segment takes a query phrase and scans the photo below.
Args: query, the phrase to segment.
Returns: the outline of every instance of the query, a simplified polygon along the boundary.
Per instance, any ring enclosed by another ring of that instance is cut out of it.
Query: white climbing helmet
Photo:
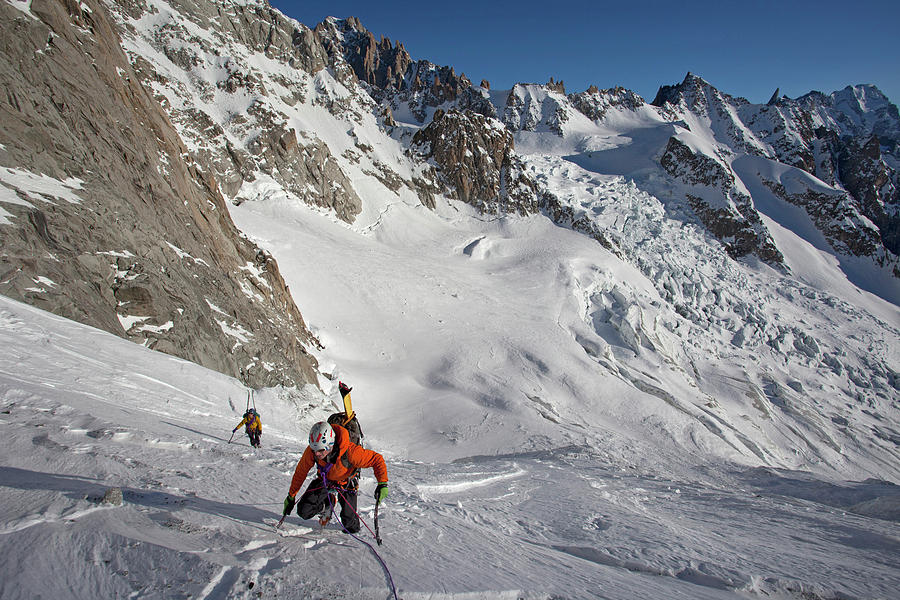
[[[317,423],[311,428],[309,438],[309,445],[313,451],[327,450],[331,450],[334,445],[335,439],[335,434],[333,428],[325,421]]]

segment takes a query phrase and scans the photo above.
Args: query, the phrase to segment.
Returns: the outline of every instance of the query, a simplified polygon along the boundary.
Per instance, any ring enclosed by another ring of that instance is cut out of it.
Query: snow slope
[[[668,463],[728,460],[747,465],[810,469],[830,477],[900,479],[897,383],[900,370],[900,308],[852,284],[833,257],[820,251],[788,207],[773,201],[766,214],[799,274],[791,277],[762,265],[735,261],[686,213],[685,190],[662,176],[657,160],[673,133],[694,148],[715,156],[716,132],[727,124],[693,115],[690,127],[665,122],[653,106],[610,106],[599,123],[574,110],[565,97],[536,84],[515,87],[516,106],[498,107],[498,114],[517,123],[515,146],[530,176],[578,220],[588,223],[610,240],[611,251],[591,239],[553,224],[544,215],[487,217],[437,194],[434,211],[425,208],[410,183],[428,168],[407,151],[417,126],[397,110],[398,126],[384,125],[380,109],[364,88],[326,68],[311,75],[251,49],[212,22],[192,19],[163,0],[138,17],[119,14],[129,27],[123,42],[130,55],[144,57],[162,77],[148,79],[192,149],[223,141],[193,127],[192,106],[221,127],[230,144],[247,147],[266,123],[229,116],[233,107],[252,101],[260,114],[272,113],[304,143],[321,140],[363,204],[351,226],[281,188],[261,169],[248,176],[229,210],[241,231],[274,256],[305,319],[325,347],[317,353],[324,374],[358,386],[371,410],[369,430],[385,450],[424,461],[508,452],[509,447],[539,451],[572,444],[610,445],[644,458],[648,439]],[[209,44],[192,44],[189,71],[169,61],[160,44],[185,44],[171,32],[181,30]],[[222,63],[256,83],[227,94]],[[491,100],[498,103],[508,94],[493,90]]]
[[[330,412],[329,399],[313,388],[302,391],[266,390],[254,395],[264,423],[263,448],[253,451],[243,435],[227,443],[247,401],[247,392],[233,379],[0,297],[0,503],[4,507],[0,519],[0,595],[4,598],[391,598],[391,579],[404,599],[585,598],[891,598],[900,582],[900,493],[894,485],[873,480],[853,483],[822,480],[806,473],[739,467],[723,462],[661,468],[654,463],[664,458],[647,447],[654,460],[639,464],[618,448],[576,445],[533,451],[512,447],[504,454],[433,463],[395,455],[389,457],[390,495],[380,514],[384,546],[376,546],[389,571],[384,571],[370,549],[331,526],[323,533],[292,515],[281,537],[267,524],[277,518],[307,426]],[[360,504],[363,519],[372,527],[372,476],[364,476]],[[370,437],[373,448],[403,439],[403,431],[384,432],[376,425]],[[362,389],[354,390],[364,427],[373,421]],[[113,486],[122,489],[122,505],[101,501]]]
[[[392,479],[379,550],[402,598],[890,598],[900,578],[898,381],[899,307],[855,286],[795,215],[772,199],[764,209],[767,224],[789,256],[794,276],[727,257],[720,244],[681,217],[683,192],[660,180],[653,159],[675,130],[646,107],[637,113],[612,108],[601,126],[577,116],[517,133],[516,146],[532,178],[614,242],[615,252],[540,215],[488,217],[440,196],[429,211],[407,186],[392,192],[374,173],[382,166],[408,182],[425,168],[403,152],[415,125],[405,123],[388,136],[374,115],[376,106],[359,88],[347,89],[326,69],[312,76],[237,46],[205,55],[188,74],[138,35],[125,41],[130,53],[144,56],[168,77],[153,88],[179,114],[224,78],[223,55],[257,77],[272,94],[220,93],[199,105],[236,146],[247,145],[257,128],[228,125],[251,102],[271,107],[302,140],[322,140],[364,204],[352,226],[286,192],[260,171],[241,189],[230,213],[241,231],[273,254],[305,319],[320,340],[321,389],[254,391],[265,429],[261,451],[227,438],[246,406],[249,391],[233,380],[0,297],[0,396],[2,597],[391,598],[390,579],[367,547],[333,529],[321,534],[292,516],[285,537],[271,531],[310,425],[329,414],[338,379],[350,383],[369,446],[385,454]],[[130,22],[141,33],[185,20],[154,0],[155,11]],[[372,479],[363,480],[362,515],[372,526]],[[544,102],[534,85],[522,90],[536,119]],[[110,486],[123,489],[123,506],[100,501]],[[175,117],[191,150],[202,152],[204,145]],[[690,143],[715,142],[697,125]],[[203,28],[188,28],[196,36],[223,43]]]
[[[841,377],[872,367],[867,361],[897,362],[896,307],[855,289],[825,255],[811,255],[804,266],[818,278],[808,283],[732,261],[704,233],[666,215],[666,206],[619,175],[601,175],[578,167],[568,157],[533,155],[526,158],[537,180],[589,215],[629,253],[624,261],[589,238],[555,226],[542,216],[485,219],[459,203],[441,202],[434,212],[390,194],[369,194],[370,210],[350,226],[305,205],[278,188],[258,181],[241,192],[249,200],[230,210],[237,225],[276,257],[307,322],[325,346],[318,356],[324,372],[359,385],[374,412],[371,433],[406,432],[398,452],[426,460],[504,453],[511,447],[536,451],[571,444],[615,444],[642,456],[648,435],[655,446],[702,461],[709,454],[746,464],[810,468],[849,479],[864,474],[893,480],[898,476],[895,390],[872,390],[868,412],[848,407]],[[786,230],[783,236],[803,250],[809,246]]]

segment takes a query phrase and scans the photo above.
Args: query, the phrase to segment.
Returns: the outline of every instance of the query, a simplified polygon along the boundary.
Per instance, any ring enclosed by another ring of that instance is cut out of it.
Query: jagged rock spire
[[[565,94],[565,88],[563,80],[555,81],[553,77],[550,77],[546,87],[552,91],[557,92],[561,94]]]

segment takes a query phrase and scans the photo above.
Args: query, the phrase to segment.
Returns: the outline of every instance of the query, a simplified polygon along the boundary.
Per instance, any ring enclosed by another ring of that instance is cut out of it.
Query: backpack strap
[[[353,484],[353,480],[359,474],[359,469],[353,469],[347,477],[347,484],[346,488],[337,484],[336,482],[331,482],[327,479],[327,475],[335,463],[335,457],[329,455],[326,459],[326,464],[324,467],[315,462],[319,477],[323,480],[323,485],[326,489],[330,489],[334,488],[339,489],[355,490],[357,488]],[[349,460],[344,453],[340,458],[341,462],[348,470],[352,467]]]
[[[341,462],[344,467],[348,469],[352,469],[347,477],[348,485],[359,473],[359,468],[353,468],[345,453],[341,457]]]

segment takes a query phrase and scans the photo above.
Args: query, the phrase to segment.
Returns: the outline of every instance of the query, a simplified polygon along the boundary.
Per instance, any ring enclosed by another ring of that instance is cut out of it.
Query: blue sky
[[[781,95],[796,97],[813,90],[829,93],[851,84],[875,84],[896,104],[900,104],[900,46],[897,42],[900,8],[898,0],[814,1],[726,0],[679,3],[653,0],[604,2],[571,0],[500,2],[457,0],[453,2],[401,2],[345,1],[316,2],[269,0],[274,7],[312,28],[327,16],[356,16],[371,33],[402,42],[413,59],[451,66],[477,83],[486,78],[494,89],[507,89],[517,82],[546,83],[550,77],[564,81],[567,92],[581,92],[593,83],[602,89],[622,85],[651,101],[660,85],[679,83],[689,71],[701,76],[722,91],[758,103],[766,102],[778,87]]]

